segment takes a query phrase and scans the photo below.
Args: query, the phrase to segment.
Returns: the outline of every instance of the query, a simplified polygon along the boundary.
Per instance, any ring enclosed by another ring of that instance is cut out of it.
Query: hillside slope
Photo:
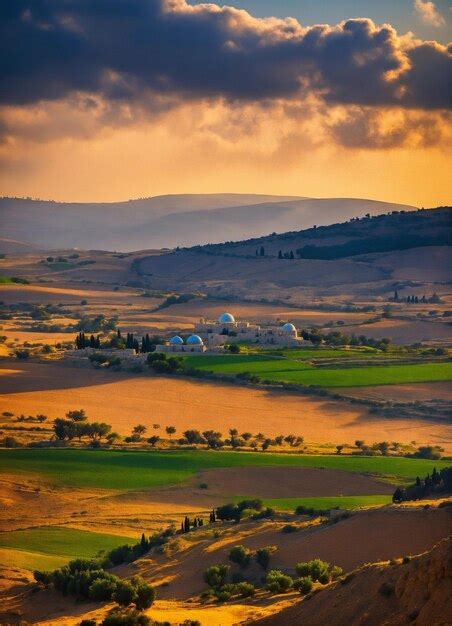
[[[418,626],[438,626],[452,624],[452,607],[450,600],[452,589],[452,541],[450,538],[442,541],[430,551],[413,558],[407,564],[399,563],[394,565],[376,564],[368,566],[356,571],[347,584],[335,583],[317,594],[262,620],[255,621],[256,626],[297,626],[302,623],[311,626],[339,626],[345,624],[352,626],[396,626],[410,624]]]
[[[135,271],[153,287],[190,291],[200,290],[213,296],[254,298],[273,300],[275,296],[297,302],[300,297],[325,297],[340,294],[344,297],[384,295],[390,294],[394,288],[417,288],[432,292],[437,289],[436,284],[450,281],[451,254],[452,210],[447,208],[412,212],[402,212],[350,221],[340,224],[292,232],[239,242],[195,247],[164,255],[141,258],[134,266]],[[293,253],[294,259],[277,258],[280,250],[283,255]]]
[[[325,224],[369,213],[373,215],[393,210],[413,209],[413,207],[360,199],[309,199],[290,196],[273,196],[254,194],[203,194],[197,195],[171,195],[114,203],[70,203],[11,198],[0,198],[0,215],[3,237],[34,244],[43,248],[71,248],[131,251],[142,249],[197,245],[258,237],[271,232],[278,232],[309,227],[315,224]]]

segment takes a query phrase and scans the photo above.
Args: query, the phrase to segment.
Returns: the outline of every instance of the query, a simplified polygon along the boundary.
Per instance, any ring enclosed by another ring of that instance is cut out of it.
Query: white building
[[[206,347],[202,338],[196,334],[192,334],[187,338],[186,342],[178,335],[171,338],[166,344],[158,345],[156,347],[155,352],[166,353],[203,353],[206,351]]]
[[[300,345],[303,340],[298,334],[296,327],[291,323],[286,323],[280,326],[274,325],[260,325],[236,321],[234,317],[231,313],[226,312],[221,314],[216,321],[212,321],[201,319],[199,323],[195,325],[195,333],[203,339],[205,344],[209,347],[214,347],[223,345],[227,343],[248,342],[263,345],[275,345],[291,347]]]

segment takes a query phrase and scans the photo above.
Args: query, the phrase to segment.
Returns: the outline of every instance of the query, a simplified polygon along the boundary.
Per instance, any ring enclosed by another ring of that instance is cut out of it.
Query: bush
[[[330,576],[329,572],[330,568],[330,564],[319,559],[315,559],[308,562],[301,562],[296,565],[296,569],[297,573],[300,577],[310,577],[314,581],[319,581],[322,576],[324,580],[327,576],[328,578],[327,582],[329,582]]]
[[[208,585],[214,589],[217,589],[221,587],[225,584],[227,576],[230,570],[230,566],[226,565],[217,565],[209,567],[205,572],[203,576],[204,580]]]
[[[246,568],[249,564],[251,559],[251,552],[242,545],[235,545],[230,551],[228,557],[231,562],[236,563],[242,568]]]
[[[135,609],[128,609],[114,608],[109,613],[105,619],[101,622],[101,626],[147,626],[151,624],[151,619],[144,615]]]
[[[10,448],[17,448],[22,447],[22,444],[15,438],[11,436],[7,436],[1,439],[0,440],[0,445],[1,447]]]
[[[117,584],[117,577],[112,577],[110,578],[96,579],[89,588],[89,598],[94,601],[107,601],[111,599],[113,595],[116,590]]]
[[[292,587],[293,583],[293,579],[289,576],[284,574],[279,570],[271,570],[266,577],[266,588],[270,593],[275,594],[285,593]]]
[[[244,581],[237,584],[237,591],[241,598],[247,598],[253,596],[255,593],[255,587],[251,583]]]
[[[114,593],[112,599],[118,603],[119,605],[127,607],[134,602],[136,595],[135,589],[133,585],[129,581],[125,580],[120,580],[117,585]]]
[[[309,593],[312,589],[313,587],[313,582],[312,578],[308,576],[304,576],[299,578],[294,581],[293,586],[296,589],[301,593],[299,594],[305,595]]]
[[[255,557],[257,562],[263,569],[267,569],[270,561],[271,554],[277,550],[277,546],[268,546],[261,548],[257,549],[255,553]]]
[[[97,621],[94,619],[83,619],[79,624],[79,626],[95,626],[97,625]]]
[[[297,532],[299,529],[296,525],[292,524],[287,524],[282,528],[281,532],[288,534],[291,533]]]

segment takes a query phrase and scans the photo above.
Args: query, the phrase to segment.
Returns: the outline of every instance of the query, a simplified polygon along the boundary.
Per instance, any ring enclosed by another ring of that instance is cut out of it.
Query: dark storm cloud
[[[256,19],[244,12],[212,5],[188,6],[184,0],[15,0],[1,3],[0,12],[0,101],[4,104],[30,104],[42,100],[61,99],[76,91],[97,94],[111,101],[145,100],[150,94],[176,94],[192,98],[224,97],[231,100],[295,99],[313,91],[331,103],[369,105],[392,105],[425,109],[448,108],[452,103],[452,50],[436,43],[401,39],[390,26],[375,27],[371,21],[364,19],[350,20],[336,27],[324,25],[304,29],[294,20]]]

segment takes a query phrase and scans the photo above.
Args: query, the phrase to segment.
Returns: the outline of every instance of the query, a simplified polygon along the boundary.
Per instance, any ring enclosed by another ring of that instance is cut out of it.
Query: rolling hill
[[[359,296],[366,298],[382,295],[386,297],[396,288],[401,291],[423,289],[431,293],[450,280],[452,211],[449,207],[436,209],[394,213],[351,220],[343,223],[272,235],[251,240],[195,247],[156,256],[142,257],[135,262],[134,269],[149,287],[174,289],[187,292],[200,291],[211,296],[252,298],[263,302],[282,298],[296,303],[300,298],[325,297],[340,295],[344,298]],[[287,256],[292,252],[294,258],[278,258],[280,253]]]
[[[0,217],[2,225],[2,237],[30,244],[46,249],[78,248],[129,251],[154,248],[169,248],[247,239],[273,232],[283,232],[327,224],[369,214],[374,215],[395,210],[413,210],[414,207],[362,199],[344,198],[313,199],[289,196],[276,196],[245,194],[204,194],[198,195],[170,195],[113,203],[72,203],[13,198],[0,198]]]

